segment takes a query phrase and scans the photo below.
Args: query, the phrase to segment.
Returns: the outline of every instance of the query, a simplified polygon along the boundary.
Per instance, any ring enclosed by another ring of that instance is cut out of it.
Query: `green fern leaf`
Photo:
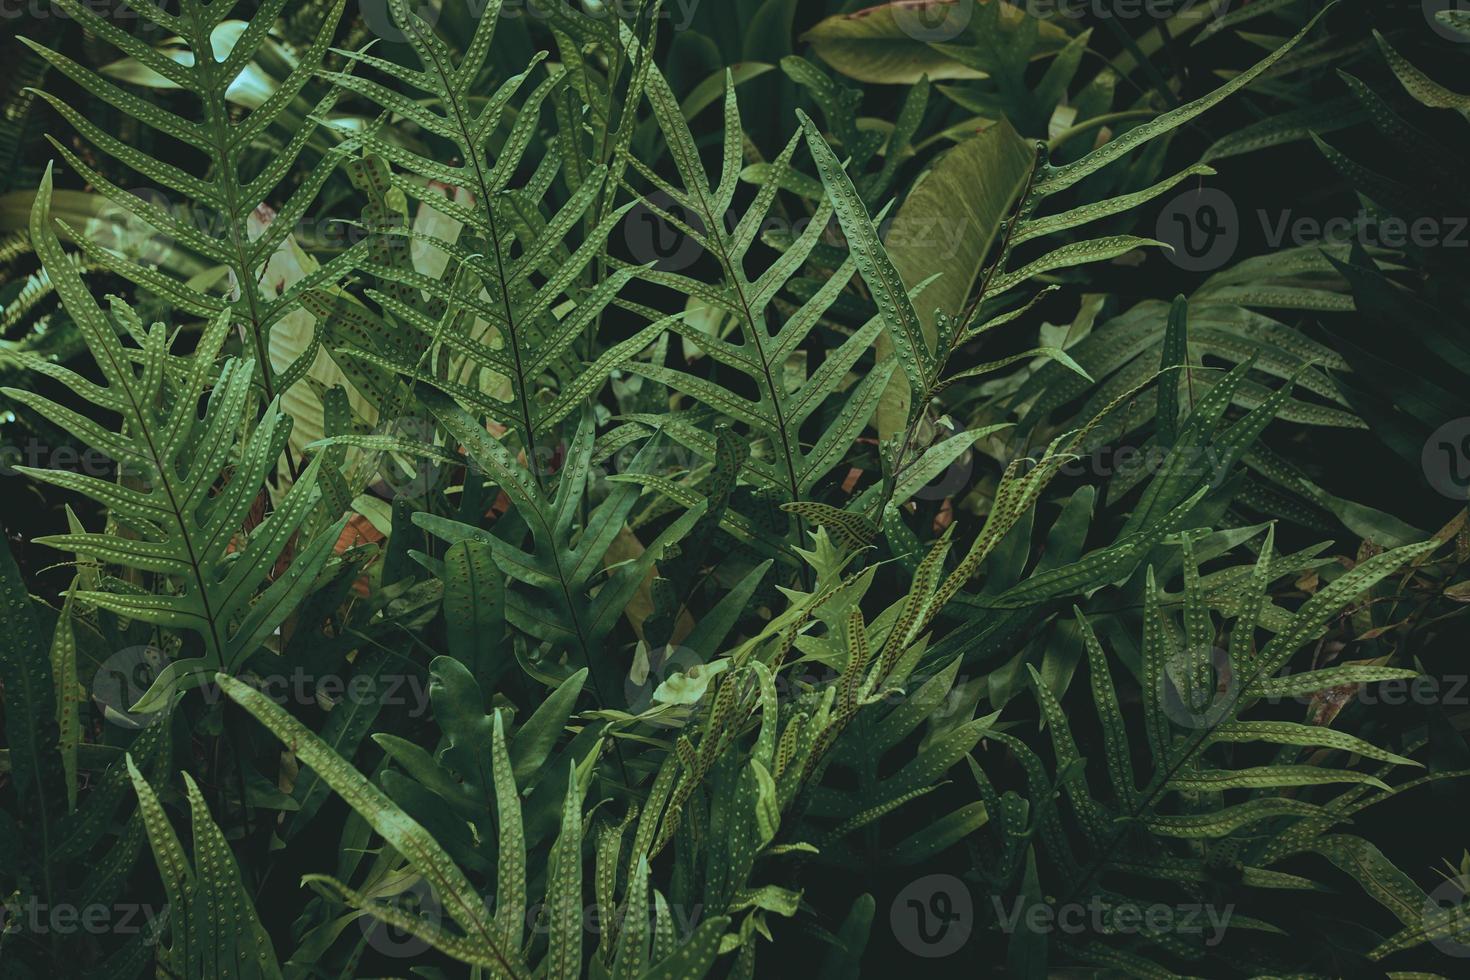
[[[145,595],[90,590],[78,592],[75,599],[141,621],[197,633],[204,642],[204,657],[169,664],[139,704],[142,711],[162,708],[177,689],[195,686],[221,667],[237,668],[273,633],[316,582],[346,519],[327,527],[309,520],[321,497],[311,468],[233,554],[228,551],[285,447],[291,423],[272,402],[255,431],[237,444],[237,433],[256,418],[251,399],[252,365],[228,359],[216,377],[213,366],[232,322],[227,310],[215,315],[188,361],[171,355],[162,323],[146,330],[129,307],[114,299],[112,317],[139,345],[126,347],[61,251],[48,217],[51,188],[49,170],[32,210],[31,236],[108,384],[100,386],[61,368],[75,389],[95,405],[121,415],[125,430],[115,434],[72,410],[31,391],[5,391],[116,461],[128,478],[118,483],[62,470],[26,470],[33,478],[93,497],[108,508],[110,518],[129,533],[78,533],[48,536],[43,543],[90,558],[162,576],[173,588]],[[299,544],[292,567],[272,581],[277,560],[303,527],[312,536]],[[201,419],[193,408],[208,389],[208,409]],[[229,480],[215,492],[227,469]]]
[[[58,71],[142,125],[209,157],[211,169],[203,178],[116,138],[62,99],[43,91],[38,93],[97,150],[181,196],[184,202],[220,223],[222,234],[215,238],[168,209],[131,194],[102,175],[63,142],[51,140],[69,166],[116,205],[170,239],[228,270],[233,295],[219,295],[124,259],[82,237],[78,243],[87,259],[160,294],[181,310],[211,319],[228,309],[230,321],[248,337],[267,401],[289,387],[278,384],[269,356],[272,329],[299,306],[303,289],[334,284],[367,249],[360,242],[320,269],[307,284],[274,298],[252,285],[263,281],[266,265],[319,195],[346,146],[330,149],[274,213],[275,219],[253,241],[247,233],[247,220],[261,212],[309,148],[316,126],[299,124],[285,137],[289,108],[313,78],[347,1],[335,0],[297,64],[264,102],[252,108],[242,123],[237,121],[226,95],[265,44],[285,0],[265,2],[225,56],[217,59],[212,38],[231,8],[185,0],[175,15],[150,2],[135,8],[140,15],[182,39],[190,57],[170,58],[79,0],[58,0],[58,6],[92,33],[172,85],[198,95],[202,119],[189,121],[98,75],[64,55],[21,39]],[[255,174],[246,173],[251,146],[268,134],[281,137],[279,150]],[[332,90],[315,105],[318,116],[329,111],[338,96]]]

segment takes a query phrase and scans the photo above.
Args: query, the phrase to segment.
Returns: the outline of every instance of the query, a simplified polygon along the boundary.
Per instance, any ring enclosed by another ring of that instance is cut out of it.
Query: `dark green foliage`
[[[1363,0],[1026,6],[994,0],[828,0],[441,2],[60,1],[0,43],[14,71],[0,98],[0,464],[8,501],[1,550],[0,977],[843,978],[861,976],[1451,976],[1470,949],[1470,862],[1460,827],[1425,814],[1465,812],[1464,621],[1470,602],[1470,294],[1467,290],[1465,14]]]

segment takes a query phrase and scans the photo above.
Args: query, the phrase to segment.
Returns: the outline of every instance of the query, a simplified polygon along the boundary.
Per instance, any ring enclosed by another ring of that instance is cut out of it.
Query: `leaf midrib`
[[[486,217],[505,316],[516,377],[514,381],[530,472],[538,488],[545,489],[537,459],[536,438],[531,410],[526,391],[526,380],[517,324],[510,297],[510,284],[506,279],[505,264],[491,194],[478,147],[465,115],[465,107],[452,73],[444,64],[433,44],[425,43],[420,26],[407,17],[407,24],[419,38],[422,50],[427,52],[444,86],[445,103],[453,115],[453,122],[462,136],[461,147],[474,173],[480,202]]]

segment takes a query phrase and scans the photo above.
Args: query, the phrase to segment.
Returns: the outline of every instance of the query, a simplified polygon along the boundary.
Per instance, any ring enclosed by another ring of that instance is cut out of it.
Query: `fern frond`
[[[1152,763],[1139,767],[1109,660],[1089,618],[1075,608],[1091,678],[1091,693],[1102,732],[1104,782],[1091,781],[1072,732],[1074,725],[1038,672],[1031,670],[1031,684],[1052,742],[1056,767],[1084,850],[1079,854],[1043,830],[1043,853],[1063,882],[1064,901],[1094,896],[1108,906],[1145,901],[1144,881],[1154,880],[1156,887],[1209,879],[1209,869],[1228,861],[1244,868],[1246,883],[1261,887],[1303,887],[1304,880],[1272,869],[1286,854],[1327,844],[1329,831],[1346,817],[1335,803],[1313,803],[1316,788],[1348,783],[1353,794],[1394,791],[1384,781],[1390,770],[1419,763],[1344,732],[1283,721],[1245,719],[1247,710],[1281,686],[1276,673],[1327,621],[1363,591],[1434,546],[1432,542],[1386,552],[1343,575],[1300,607],[1258,654],[1251,647],[1274,565],[1271,531],[1251,574],[1238,587],[1246,599],[1233,625],[1228,653],[1215,645],[1216,628],[1207,611],[1189,536],[1182,537],[1184,579],[1183,628],[1161,606],[1152,568],[1146,585],[1140,682],[1146,742]],[[1195,937],[1178,934],[1153,937],[1132,952],[1146,956],[1194,958],[1202,954]],[[1318,757],[1299,758],[1308,747],[1338,752],[1347,760],[1373,759],[1387,764],[1379,771],[1324,766]],[[1252,765],[1249,753],[1225,749],[1258,742],[1280,747],[1273,757]],[[1347,679],[1338,668],[1289,688],[1305,690]],[[1014,880],[1018,866],[992,865],[995,880]],[[1363,680],[1405,676],[1404,672],[1373,667]],[[1277,833],[1261,836],[1251,829],[1269,822]],[[1048,807],[1032,785],[1032,805]],[[1006,744],[1019,752],[1025,744],[1002,736]]]
[[[129,618],[199,634],[205,656],[169,665],[145,698],[155,709],[181,684],[191,685],[213,670],[242,663],[289,616],[328,558],[345,518],[299,542],[291,569],[272,581],[277,561],[307,522],[321,496],[311,469],[233,554],[229,545],[244,529],[246,516],[267,482],[286,443],[291,424],[274,400],[248,436],[239,435],[254,419],[251,362],[228,358],[216,375],[215,364],[232,323],[228,309],[217,312],[187,359],[174,355],[163,323],[146,328],[121,300],[112,299],[112,319],[137,346],[128,346],[88,291],[50,226],[51,179],[49,170],[36,197],[31,219],[31,238],[68,311],[82,333],[106,384],[100,386],[59,365],[35,358],[32,369],[63,381],[90,403],[122,418],[122,431],[116,433],[36,392],[6,389],[5,395],[43,415],[117,463],[122,478],[117,482],[57,469],[25,469],[37,480],[90,496],[108,508],[109,518],[126,533],[79,533],[42,537],[41,543],[100,561],[159,576],[165,587],[157,593],[137,595],[91,590],[76,593],[79,600]],[[198,415],[199,401],[208,394],[204,416]]]
[[[734,343],[676,322],[670,326],[715,363],[747,376],[757,395],[753,400],[714,381],[660,365],[630,364],[629,369],[694,398],[735,422],[770,449],[747,459],[742,470],[749,481],[775,490],[786,504],[801,501],[835,467],[866,426],[897,365],[892,361],[878,361],[865,369],[858,368],[888,322],[875,316],[828,353],[820,368],[810,373],[789,363],[824,318],[856,270],[867,269],[866,260],[845,259],[822,287],[787,314],[777,299],[817,248],[836,210],[831,203],[821,204],[805,229],[769,267],[753,278],[745,269],[749,253],[790,169],[802,135],[796,133],[772,164],[754,198],[732,228],[728,219],[741,175],[742,130],[733,79],[727,75],[722,169],[717,182],[705,171],[691,133],[662,74],[650,69],[645,92],[671,149],[681,186],[674,187],[636,160],[630,162],[652,184],[697,219],[700,229],[682,229],[720,264],[720,283],[710,287],[674,271],[646,270],[641,275],[652,282],[686,293],[735,321],[741,342]],[[834,425],[816,439],[803,438],[803,425],[850,382],[849,373],[864,369],[864,377],[851,386]],[[674,437],[705,458],[713,459],[713,438],[671,428]],[[892,274],[881,281],[895,288],[894,309],[913,310],[909,294]],[[870,242],[877,239],[868,217],[854,212],[849,221],[867,223]],[[807,144],[830,155],[825,142],[808,134]],[[664,212],[665,220],[683,223]]]
[[[491,725],[492,744],[488,753],[482,743],[473,750],[489,755],[500,813],[500,891],[496,896],[497,910],[493,918],[464,872],[434,836],[307,728],[250,686],[223,673],[216,678],[224,692],[297,752],[431,887],[458,932],[424,918],[375,901],[347,885],[326,876],[311,876],[310,881],[370,916],[411,933],[448,956],[510,980],[542,975],[567,979],[578,975],[583,943],[581,851],[583,790],[574,758],[567,766],[556,837],[544,877],[550,942],[534,972],[517,938],[526,915],[524,858],[517,862],[527,839],[501,713],[477,721]],[[620,919],[624,923],[610,975],[704,977],[712,964],[730,919],[719,915],[708,917],[683,938],[652,947],[665,955],[650,964],[647,934],[640,948],[637,928],[649,929],[647,872],[632,878]],[[518,731],[515,743],[536,742],[541,737],[532,731],[540,712]],[[445,720],[451,726],[475,720],[456,713]],[[566,718],[554,719],[553,740]]]
[[[553,494],[548,496],[500,443],[467,412],[444,395],[425,398],[440,423],[466,451],[470,461],[512,499],[529,530],[532,550],[528,551],[492,532],[433,514],[416,514],[413,519],[421,527],[450,544],[471,540],[487,545],[498,567],[514,583],[506,598],[507,618],[518,628],[548,645],[550,651],[571,650],[592,672],[600,700],[608,705],[611,688],[606,679],[604,641],[656,560],[688,533],[705,509],[702,504],[692,508],[667,527],[636,559],[618,566],[592,595],[588,588],[603,571],[604,558],[641,492],[632,479],[612,484],[612,492],[582,519],[581,514],[591,472],[593,425],[590,412],[584,413]],[[646,448],[630,467],[630,477],[648,469],[647,459],[657,454],[657,447]]]
[[[485,97],[474,90],[501,14],[499,1],[486,6],[458,64],[431,26],[399,0],[389,8],[422,67],[416,70],[361,52],[339,51],[339,55],[388,77],[399,89],[354,72],[325,73],[338,89],[365,98],[453,147],[460,164],[448,165],[391,140],[371,129],[352,138],[398,169],[388,175],[389,186],[439,213],[454,237],[431,236],[423,243],[448,255],[453,267],[440,278],[374,261],[362,265],[380,284],[367,293],[393,321],[407,328],[425,353],[411,360],[383,350],[358,347],[349,352],[366,362],[441,389],[466,408],[512,430],[527,453],[533,480],[544,490],[540,467],[559,422],[578,411],[612,370],[648,344],[663,327],[651,325],[587,363],[584,337],[634,273],[623,269],[589,284],[583,275],[602,257],[607,236],[627,209],[603,207],[609,170],[600,166],[583,175],[564,174],[573,191],[559,206],[546,199],[565,161],[550,148],[525,184],[514,185],[535,138],[542,107],[555,103],[572,77],[563,67],[548,70],[522,98],[522,91],[538,74],[544,53]],[[486,374],[506,381],[508,398],[483,381]],[[467,202],[442,193],[445,187],[466,192]],[[577,228],[584,230],[581,244],[568,244]],[[399,93],[400,89],[422,93],[420,100]]]
[[[231,86],[258,55],[285,4],[283,0],[270,0],[262,5],[226,55],[217,58],[212,38],[232,6],[183,0],[176,15],[150,2],[130,8],[182,40],[188,54],[174,58],[122,29],[117,23],[78,0],[58,0],[58,6],[85,28],[167,82],[198,97],[202,118],[188,120],[101,76],[67,56],[22,37],[22,41],[60,73],[148,128],[207,157],[210,170],[201,176],[119,140],[62,99],[43,90],[36,92],[73,126],[92,149],[167,189],[218,228],[218,238],[176,211],[134,195],[106,177],[63,142],[51,137],[52,144],[73,170],[117,206],[180,245],[227,269],[230,292],[222,295],[127,259],[83,238],[77,242],[85,258],[160,295],[179,310],[208,319],[228,310],[230,323],[246,336],[267,401],[282,393],[268,356],[272,328],[299,306],[299,292],[271,298],[258,289],[271,256],[313,204],[348,145],[332,148],[274,212],[277,219],[253,240],[247,233],[247,220],[268,206],[308,148],[316,126],[296,124],[262,168],[249,163],[251,147],[269,132],[280,136],[288,109],[312,79],[340,19],[346,0],[335,0],[297,65],[266,99],[238,121],[226,96]],[[335,283],[366,249],[360,242],[324,266],[315,277],[317,286]],[[326,114],[338,95],[332,89],[316,104],[316,114]]]
[[[186,854],[155,793],[129,755],[127,765],[169,905],[167,924],[155,923],[149,928],[168,931],[170,942],[158,948],[159,968],[174,975],[218,978],[237,977],[255,980],[281,980],[281,971],[224,833],[212,818],[193,777],[183,774],[193,821],[193,861]],[[162,935],[152,935],[152,942],[161,942]]]

